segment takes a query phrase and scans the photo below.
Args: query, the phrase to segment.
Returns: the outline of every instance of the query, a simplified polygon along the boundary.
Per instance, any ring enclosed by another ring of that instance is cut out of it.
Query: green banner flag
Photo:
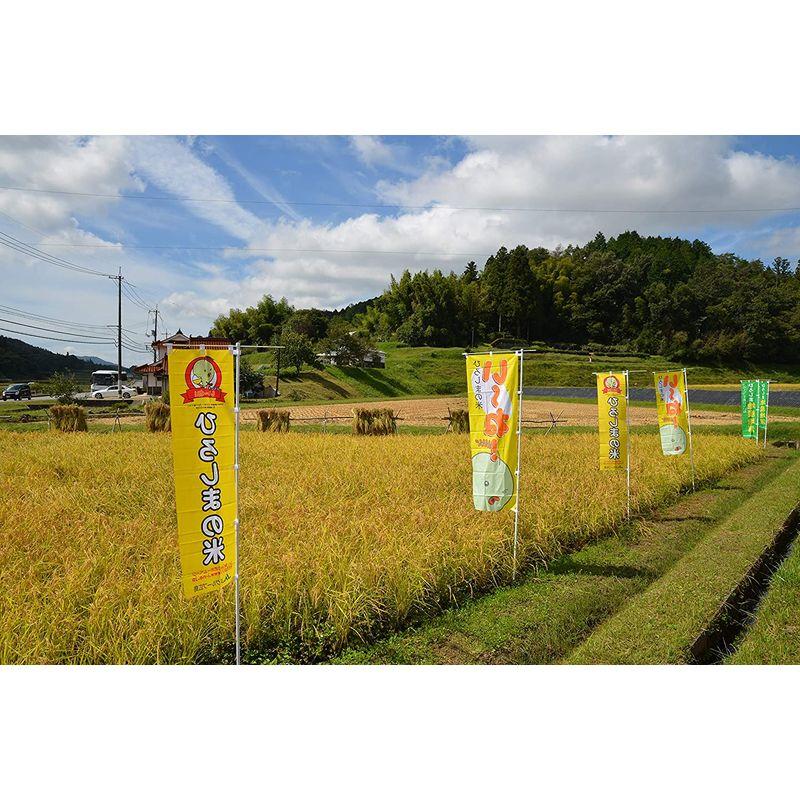
[[[759,385],[758,397],[759,405],[757,420],[759,430],[766,431],[767,425],[769,390],[769,381],[765,380],[758,381]]]
[[[741,401],[742,435],[745,438],[757,439],[759,427],[760,393],[760,381],[756,380],[745,380],[741,382]]]

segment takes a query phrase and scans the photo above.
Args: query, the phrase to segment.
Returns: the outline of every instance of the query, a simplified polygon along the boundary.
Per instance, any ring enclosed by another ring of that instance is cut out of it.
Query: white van
[[[117,386],[118,376],[117,370],[97,370],[91,374],[91,393],[102,392],[110,388]],[[124,369],[121,374],[121,384],[129,385],[130,378]]]

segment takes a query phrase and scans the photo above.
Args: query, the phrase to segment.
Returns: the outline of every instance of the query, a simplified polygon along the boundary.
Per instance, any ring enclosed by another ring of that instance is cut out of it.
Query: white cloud
[[[391,251],[398,253],[277,253],[274,259],[253,266],[261,274],[240,284],[252,303],[258,290],[287,295],[293,302],[335,306],[374,294],[385,286],[391,272],[437,266],[460,269],[472,256],[479,264],[501,245],[548,246],[586,243],[600,229],[610,236],[629,229],[655,234],[693,233],[709,226],[742,231],[767,218],[768,214],[623,213],[631,209],[678,212],[688,209],[761,208],[800,205],[800,168],[795,162],[735,151],[733,139],[714,137],[493,137],[471,139],[471,151],[453,167],[435,163],[417,179],[377,184],[384,201],[402,204],[407,210],[391,215],[362,214],[336,225],[320,225],[306,221],[270,226],[257,246],[281,249]],[[571,213],[500,210],[506,208],[573,209]],[[420,211],[409,207],[433,205]]]
[[[169,328],[203,332],[219,312],[256,303],[263,293],[287,297],[293,304],[335,307],[378,294],[403,268],[461,269],[470,258],[480,264],[501,245],[554,246],[585,242],[600,230],[611,236],[629,228],[652,234],[687,235],[715,229],[727,250],[756,241],[768,258],[777,251],[795,261],[800,240],[797,227],[775,228],[775,214],[720,214],[716,209],[800,206],[800,166],[796,161],[737,151],[734,139],[714,137],[479,137],[468,140],[469,152],[454,166],[439,157],[426,160],[422,174],[377,182],[375,188],[384,202],[402,205],[395,213],[360,213],[338,224],[320,224],[303,218],[287,205],[279,222],[266,222],[238,203],[227,179],[205,161],[211,154],[202,144],[167,138],[107,138],[93,139],[0,139],[0,184],[54,188],[117,195],[152,187],[180,197],[211,197],[229,201],[220,203],[183,202],[185,210],[248,247],[269,249],[267,254],[230,251],[215,259],[205,252],[202,261],[130,250],[54,249],[58,254],[102,269],[119,257],[131,279],[162,304]],[[153,206],[133,201],[122,207],[113,199],[0,192],[0,210],[47,234],[49,242],[109,244],[129,238],[123,229],[112,237],[101,224],[113,208],[115,212],[109,231],[120,225],[121,207],[132,220],[137,214],[155,216]],[[12,268],[10,286],[19,306],[71,319],[106,320],[114,309],[110,282],[59,274],[59,270],[0,251],[0,263]],[[352,137],[352,147],[366,165],[396,168],[402,152],[377,137]],[[280,207],[284,199],[249,166],[228,155],[227,164],[255,190]],[[90,219],[103,238],[82,228],[77,219]],[[144,311],[130,309],[138,327],[144,328]],[[508,211],[506,207],[565,211]],[[706,210],[703,214],[680,213],[687,209]]]
[[[192,151],[191,147],[170,137],[133,137],[128,140],[131,157],[137,172],[158,187],[178,197],[191,198],[213,198],[218,202],[202,202],[184,201],[184,205],[195,215],[210,222],[241,241],[248,241],[259,233],[263,225],[259,218],[236,203],[234,193],[226,180]]]
[[[32,187],[70,192],[114,195],[141,187],[125,157],[126,140],[120,137],[103,137],[88,139],[73,137],[1,137],[0,142],[0,185],[11,187]],[[0,211],[11,215],[21,222],[47,234],[69,225],[76,214],[102,214],[115,200],[88,196],[51,194],[11,191],[0,191]]]
[[[357,157],[366,165],[370,167],[383,166],[393,166],[396,160],[394,150],[377,136],[360,135],[350,137],[351,146]]]

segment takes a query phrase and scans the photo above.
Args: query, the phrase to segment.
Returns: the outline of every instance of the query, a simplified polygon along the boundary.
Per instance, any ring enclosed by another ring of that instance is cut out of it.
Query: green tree
[[[240,363],[239,370],[240,390],[242,393],[249,392],[260,394],[264,387],[264,378],[263,373],[253,366],[250,361],[245,358],[241,358]]]
[[[290,331],[306,336],[310,341],[314,342],[322,340],[325,336],[331,315],[331,312],[325,312],[319,309],[300,309],[290,316],[283,327],[283,331]]]
[[[296,373],[298,376],[304,363],[314,367],[318,364],[315,350],[309,336],[289,330],[284,332],[279,339],[279,344],[284,348],[281,352],[281,360],[285,365],[296,369]]]
[[[61,403],[72,403],[79,392],[81,387],[73,372],[61,371],[53,374],[45,383],[47,393],[54,397]]]
[[[479,271],[475,261],[469,261],[461,275],[462,281],[467,284],[476,282],[479,277]]]
[[[233,309],[226,315],[220,315],[211,327],[210,335],[228,338],[233,341],[264,345],[268,344],[279,334],[283,324],[293,315],[294,309],[285,298],[277,302],[269,295],[264,295],[257,305],[243,310]]]

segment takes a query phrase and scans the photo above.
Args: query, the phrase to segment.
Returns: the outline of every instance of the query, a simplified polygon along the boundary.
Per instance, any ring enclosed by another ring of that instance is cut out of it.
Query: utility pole
[[[121,400],[122,394],[122,383],[121,379],[122,363],[122,297],[121,286],[123,279],[121,272],[121,267],[118,267],[118,276],[110,276],[108,277],[118,282],[118,325],[117,338],[118,360],[118,375],[117,384],[118,396]]]
[[[158,341],[158,307],[156,306],[155,310],[151,313],[154,313],[154,327],[152,332],[154,341],[153,342],[153,363],[157,362],[156,361],[156,353],[155,342]]]

